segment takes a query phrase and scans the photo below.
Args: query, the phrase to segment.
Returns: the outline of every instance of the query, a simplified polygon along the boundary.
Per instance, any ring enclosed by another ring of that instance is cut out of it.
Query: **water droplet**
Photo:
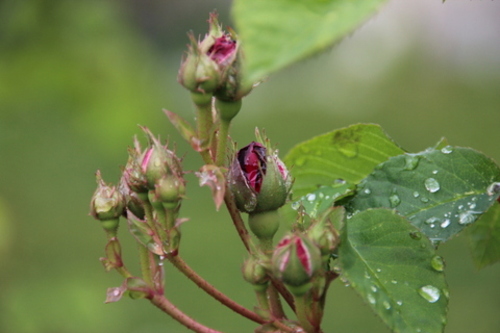
[[[401,202],[401,200],[397,194],[394,194],[389,197],[390,206],[393,208],[398,206]]]
[[[409,171],[414,170],[418,165],[420,158],[418,155],[405,154],[405,165],[403,169]]]
[[[311,202],[315,200],[316,199],[316,195],[313,193],[311,193],[307,195],[307,200]]]
[[[464,225],[469,224],[475,221],[476,220],[476,216],[475,215],[480,213],[481,212],[469,211],[465,211],[467,212],[460,213],[459,216],[459,224]]]
[[[394,284],[398,284],[398,281],[396,280],[391,280],[391,283]]]
[[[432,225],[440,222],[440,219],[436,217],[435,218],[434,216],[429,218],[424,222],[427,224],[428,224]]]
[[[474,203],[469,203],[469,207],[470,209],[474,209],[476,206],[476,204]]]
[[[430,193],[434,193],[440,190],[440,185],[436,179],[432,178],[429,178],[424,181],[424,184],[426,188]]]
[[[434,174],[438,174],[439,171],[437,170],[433,170],[432,173],[432,174],[436,175]]]
[[[300,201],[295,201],[297,202],[293,202],[291,205],[291,208],[295,210],[298,210],[301,204]]]
[[[384,308],[387,310],[390,310],[391,308],[391,306],[389,302],[387,301],[383,301],[382,303]]]
[[[449,226],[451,222],[449,221],[451,220],[447,219],[443,221],[440,225],[441,228],[445,228]]]
[[[369,303],[371,304],[375,304],[376,302],[376,300],[372,294],[368,294],[367,297]]]
[[[412,239],[419,240],[422,238],[422,234],[420,232],[414,231],[416,232],[410,232],[410,234],[409,234]]]
[[[445,267],[445,263],[443,258],[440,256],[435,255],[431,260],[431,267],[435,270],[439,272],[441,272],[443,271]]]
[[[500,182],[495,182],[491,184],[490,184],[487,189],[487,193],[489,196],[493,196],[493,195],[498,193],[499,191],[500,193]]]
[[[366,195],[371,194],[371,190],[369,188],[365,188],[367,189],[364,189],[363,193],[368,194]]]
[[[367,271],[365,271],[364,277],[367,279],[371,279],[371,277]]]
[[[430,285],[426,285],[418,289],[418,293],[426,300],[431,303],[434,303],[438,301],[440,297],[440,293],[439,289],[434,286]]]
[[[421,199],[421,202],[425,203],[429,202],[429,199],[426,197],[421,197],[420,201]]]
[[[450,146],[446,146],[442,148],[441,151],[441,152],[445,154],[449,154],[453,152],[453,148]]]
[[[371,285],[370,288],[374,293],[378,291],[377,287],[375,285]]]
[[[378,268],[377,267],[376,272],[380,273],[381,271],[382,273],[382,269]]]
[[[416,198],[418,198],[420,195],[418,191],[414,191],[413,193],[413,197]]]
[[[403,305],[403,301],[400,300],[395,303],[399,306],[402,306]]]

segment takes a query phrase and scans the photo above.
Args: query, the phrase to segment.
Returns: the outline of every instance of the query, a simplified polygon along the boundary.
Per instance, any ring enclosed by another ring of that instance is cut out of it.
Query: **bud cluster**
[[[103,181],[99,172],[97,173],[98,187],[91,201],[91,215],[101,221],[106,231],[113,229],[115,236],[118,225],[118,218],[122,215],[128,218],[130,231],[138,241],[159,255],[176,253],[180,236],[176,220],[181,201],[184,197],[185,191],[185,182],[180,159],[156,138],[147,128],[143,128],[149,140],[149,146],[143,151],[135,138],[134,147],[129,149],[129,157],[121,177],[120,183],[118,187],[106,185]]]

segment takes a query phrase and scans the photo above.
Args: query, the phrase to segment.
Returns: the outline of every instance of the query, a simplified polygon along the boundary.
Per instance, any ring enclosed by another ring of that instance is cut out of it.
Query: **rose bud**
[[[165,146],[162,145],[158,139],[154,137],[152,133],[147,128],[143,128],[150,140],[150,147],[143,153],[141,163],[141,169],[147,181],[147,187],[151,190],[155,190],[157,185],[160,180],[173,177],[180,186],[184,186],[184,182],[180,160],[175,154]]]
[[[234,196],[238,209],[244,212],[251,213],[257,213],[275,210],[282,206],[286,201],[291,185],[288,172],[284,164],[271,149],[266,148],[261,143],[253,142],[239,151],[238,152],[232,163],[228,177],[229,181],[229,187]]]
[[[191,43],[186,56],[179,71],[178,80],[184,87],[194,93],[211,94],[226,80],[228,70],[232,65],[236,58],[238,47],[237,42],[233,39],[231,35],[225,33],[220,26],[217,19],[217,15],[212,13],[209,20],[210,31],[201,42],[197,42],[192,34],[189,36]]]
[[[90,214],[96,219],[102,221],[102,226],[106,231],[115,232],[117,231],[119,217],[124,213],[125,205],[125,201],[123,196],[118,189],[114,186],[107,185],[103,180],[99,170],[96,173],[96,178],[98,186],[91,200],[90,209]]]
[[[298,234],[292,234],[284,237],[277,246],[272,257],[272,267],[275,277],[284,282],[289,288],[292,293],[296,296],[302,295],[312,287],[311,281],[321,265],[321,254],[319,249],[309,238],[304,235]]]

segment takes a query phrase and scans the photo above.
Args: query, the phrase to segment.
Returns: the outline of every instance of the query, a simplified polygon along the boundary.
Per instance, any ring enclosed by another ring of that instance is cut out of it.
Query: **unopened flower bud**
[[[340,240],[338,232],[333,225],[329,218],[331,211],[330,209],[326,213],[319,217],[318,221],[314,221],[307,231],[307,234],[312,241],[317,245],[321,252],[322,256],[328,256],[334,252],[338,245]]]
[[[118,226],[118,218],[123,214],[125,206],[125,201],[123,196],[118,189],[114,186],[107,185],[103,180],[99,171],[97,171],[96,178],[98,186],[91,200],[90,209],[90,213],[94,218],[103,222],[103,228],[110,231],[115,230]],[[110,221],[110,223],[105,223],[105,221]]]
[[[272,258],[272,266],[274,275],[288,286],[294,295],[299,296],[311,289],[313,277],[320,267],[321,263],[321,256],[320,251],[316,245],[304,235],[298,234],[291,234],[283,238],[274,251]]]
[[[255,289],[263,291],[267,288],[269,281],[269,277],[262,261],[258,258],[252,256],[245,261],[243,265],[242,270],[243,276],[246,281],[253,285]]]
[[[144,153],[142,157],[141,166],[142,171],[146,178],[148,189],[155,190],[156,185],[162,178],[169,177],[175,177],[183,181],[182,178],[182,171],[179,158],[171,151],[167,149],[167,147],[162,145],[147,129],[144,129],[148,135],[150,140],[150,146]]]
[[[244,212],[251,213],[257,213],[266,211],[275,210],[282,206],[286,202],[291,185],[287,169],[282,161],[271,151],[258,142],[252,142],[238,152],[232,163],[229,174],[229,187],[234,196],[238,209]]]
[[[135,137],[134,144],[134,148],[129,148],[129,157],[126,165],[123,171],[122,180],[129,189],[134,192],[139,193],[145,193],[148,191],[147,180],[145,175],[141,167],[142,159],[142,154],[141,149],[139,143]]]
[[[230,35],[223,32],[218,22],[216,14],[211,14],[209,22],[210,28],[209,32],[200,43],[195,40],[194,36],[190,35],[191,44],[179,71],[178,80],[187,89],[194,93],[212,94],[226,80],[228,70],[232,65],[236,58],[238,47],[237,42]]]
[[[185,186],[183,178],[178,178],[174,174],[166,175],[159,179],[156,184],[155,189],[155,193],[159,201],[172,207],[168,208],[175,208],[184,196],[185,192]]]

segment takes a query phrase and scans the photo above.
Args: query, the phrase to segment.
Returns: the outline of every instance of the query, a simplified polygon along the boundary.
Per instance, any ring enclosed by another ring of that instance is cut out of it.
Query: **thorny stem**
[[[234,225],[237,231],[239,236],[248,252],[251,253],[250,244],[250,235],[245,225],[240,213],[237,208],[232,195],[227,185],[226,184],[226,189],[224,199],[227,209],[230,215]]]
[[[308,297],[307,292],[305,295],[299,296],[295,298],[296,310],[297,319],[298,319],[300,324],[305,331],[305,332],[310,333],[315,333],[317,332],[316,328],[312,325],[308,317],[308,303],[307,301]]]
[[[207,149],[203,149],[200,153],[207,164],[212,164],[213,160],[208,149],[209,145],[210,137],[213,125],[212,106],[212,96],[207,94],[192,94],[193,100],[196,106],[196,113],[197,135],[202,147],[208,148]]]
[[[253,321],[261,324],[266,323],[266,320],[262,318],[256,313],[245,308],[228,297],[213,286],[196,273],[184,260],[178,256],[167,256],[168,260],[182,273],[192,281],[199,287],[224,305],[243,316]]]
[[[267,289],[267,293],[269,297],[269,301],[272,317],[278,319],[286,318],[286,316],[283,309],[279,295],[273,284],[270,284]]]
[[[146,246],[142,245],[143,244],[138,244],[139,250],[139,256],[141,268],[142,276],[144,280],[149,286],[153,286],[153,282],[151,270],[149,251]]]
[[[180,310],[166,298],[161,294],[155,293],[150,300],[153,304],[179,322],[183,325],[192,330],[198,333],[223,333],[203,325],[197,322],[197,321],[190,317]]]
[[[218,136],[216,155],[216,165],[219,166],[225,166],[226,162],[227,152],[227,145],[229,129],[230,125],[230,121],[221,118]]]
[[[271,276],[271,281],[273,285],[276,289],[282,296],[292,310],[295,311],[295,302],[293,296],[283,284],[282,282],[277,280],[272,277]]]

